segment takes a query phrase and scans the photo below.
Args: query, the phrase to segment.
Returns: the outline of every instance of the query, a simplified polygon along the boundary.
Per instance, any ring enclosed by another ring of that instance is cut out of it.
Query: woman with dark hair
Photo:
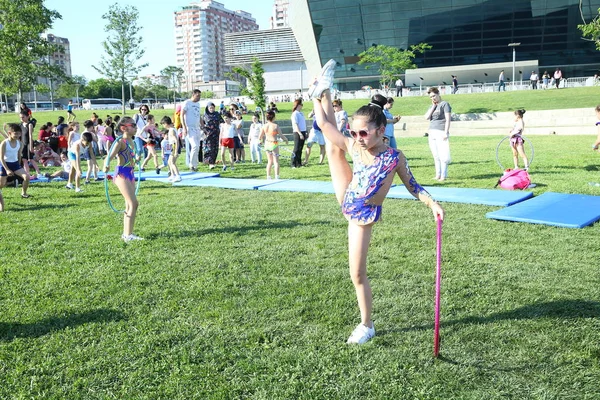
[[[315,116],[317,123],[328,140],[327,150],[332,181],[337,199],[348,222],[348,241],[350,274],[355,288],[362,321],[353,331],[347,343],[363,344],[375,336],[375,328],[371,318],[372,306],[372,294],[366,271],[367,255],[374,223],[381,218],[382,204],[392,184],[395,174],[399,176],[410,193],[430,207],[435,218],[443,219],[444,211],[417,182],[410,170],[406,159],[403,153],[386,145],[383,140],[387,121],[382,109],[388,100],[375,98],[372,102],[360,108],[353,116],[351,138],[345,137],[337,128],[330,92],[336,63],[332,59],[323,68],[320,76],[307,93],[313,98]],[[353,162],[353,171],[346,159],[346,151],[351,155]]]
[[[449,143],[449,131],[451,119],[451,108],[448,102],[442,100],[437,87],[430,87],[427,92],[431,100],[432,104],[425,116],[430,122],[428,133],[429,146],[433,156],[435,165],[435,179],[442,182],[447,178],[448,166],[451,161]]]
[[[294,147],[292,157],[292,168],[302,167],[302,153],[307,134],[306,121],[302,109],[303,106],[302,99],[295,99],[293,107],[293,112],[291,116],[294,138]]]
[[[219,134],[220,132],[219,127],[223,120],[222,115],[216,111],[214,103],[209,102],[205,108],[205,112],[203,117],[204,121],[204,129],[205,137],[203,145],[204,163],[209,165],[209,169],[214,169],[219,151]]]

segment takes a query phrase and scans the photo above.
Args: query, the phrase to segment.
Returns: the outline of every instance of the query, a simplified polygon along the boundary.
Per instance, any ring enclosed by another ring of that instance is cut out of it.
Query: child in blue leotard
[[[135,122],[131,117],[122,117],[116,128],[117,132],[123,137],[118,142],[113,145],[105,161],[104,168],[106,174],[110,169],[110,159],[117,157],[117,165],[114,174],[113,180],[125,200],[124,225],[122,238],[126,243],[131,241],[143,239],[133,233],[134,226],[137,210],[139,204],[135,193],[136,187],[134,173],[135,161],[141,157],[134,152],[135,146],[133,138],[137,130]]]
[[[443,219],[444,211],[417,182],[409,169],[407,161],[403,153],[386,145],[383,140],[387,121],[382,109],[388,100],[384,97],[374,97],[371,103],[360,108],[353,116],[351,137],[346,137],[337,129],[330,91],[336,64],[332,59],[323,67],[321,74],[309,90],[309,95],[313,98],[315,117],[318,124],[327,139],[327,154],[336,197],[348,222],[349,260],[350,274],[354,285],[361,314],[361,323],[357,326],[348,339],[348,343],[364,344],[376,334],[371,318],[372,302],[372,293],[366,273],[366,262],[373,224],[381,218],[382,203],[390,188],[395,174],[399,176],[411,194],[430,207],[435,217]],[[346,151],[353,157],[353,171],[345,157]]]

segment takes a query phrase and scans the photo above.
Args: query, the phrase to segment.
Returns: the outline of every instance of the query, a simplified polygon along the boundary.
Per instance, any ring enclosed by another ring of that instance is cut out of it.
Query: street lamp
[[[508,46],[511,47],[512,47],[513,53],[512,72],[512,79],[513,89],[514,91],[515,79],[515,73],[516,53],[516,47],[520,45],[521,43],[519,42],[517,43],[509,43]]]

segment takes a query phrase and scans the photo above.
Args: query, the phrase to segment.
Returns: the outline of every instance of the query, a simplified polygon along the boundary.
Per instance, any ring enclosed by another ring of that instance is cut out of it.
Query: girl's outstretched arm
[[[417,182],[409,167],[407,159],[402,152],[400,152],[399,161],[396,171],[398,175],[411,195],[426,204],[432,211],[436,219],[439,216],[443,221],[444,215],[444,211],[438,203],[434,201],[430,194],[421,186]]]
[[[322,132],[329,141],[341,149],[347,152],[347,140],[337,128],[334,111],[331,102],[331,95],[329,90],[325,90],[320,99],[313,99],[313,110],[317,124],[321,129]]]

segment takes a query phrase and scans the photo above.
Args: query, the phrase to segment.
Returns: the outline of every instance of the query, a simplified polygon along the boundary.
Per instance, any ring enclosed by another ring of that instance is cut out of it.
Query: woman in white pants
[[[427,92],[431,100],[432,104],[425,116],[430,122],[428,134],[429,145],[434,159],[436,173],[434,179],[438,180],[441,182],[447,178],[448,165],[451,161],[449,142],[449,133],[451,118],[451,107],[448,102],[442,100],[437,87],[430,87]]]

